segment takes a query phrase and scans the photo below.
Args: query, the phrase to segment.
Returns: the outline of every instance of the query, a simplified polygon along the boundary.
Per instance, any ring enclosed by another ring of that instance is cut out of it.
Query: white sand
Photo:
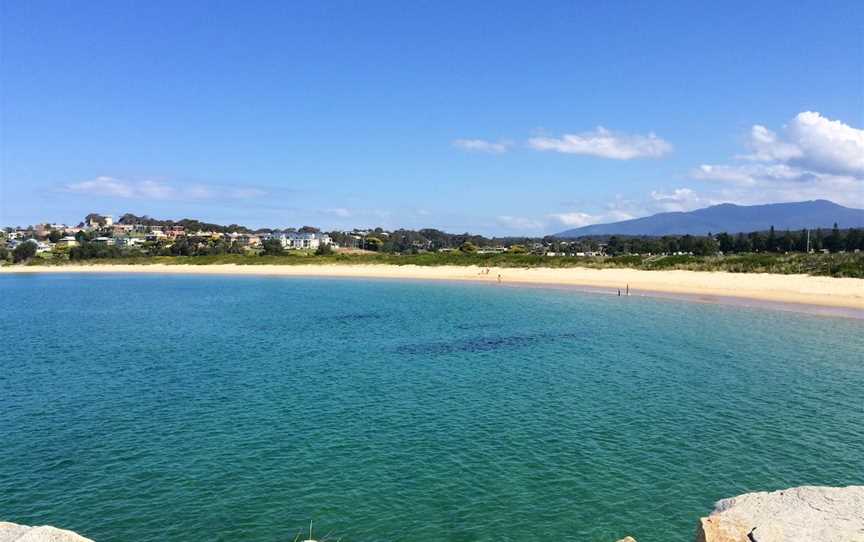
[[[521,284],[575,286],[598,288],[616,293],[619,288],[624,291],[629,284],[632,293],[652,292],[696,296],[701,298],[728,297],[787,304],[802,304],[864,310],[864,279],[823,277],[792,275],[685,271],[681,270],[649,271],[631,269],[547,268],[492,268],[488,274],[481,274],[481,268],[473,266],[442,266],[438,267],[381,265],[202,265],[109,265],[98,264],[94,265],[67,265],[55,267],[28,267],[8,266],[0,267],[0,273],[135,273],[158,274],[218,274],[223,275],[347,277],[482,281],[497,284],[497,276],[501,275],[503,284]]]

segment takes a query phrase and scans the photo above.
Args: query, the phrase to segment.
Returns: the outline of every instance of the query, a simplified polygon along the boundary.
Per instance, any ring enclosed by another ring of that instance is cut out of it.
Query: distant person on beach
[[[500,274],[498,274],[497,279],[498,283],[501,283],[502,281],[502,275]]]

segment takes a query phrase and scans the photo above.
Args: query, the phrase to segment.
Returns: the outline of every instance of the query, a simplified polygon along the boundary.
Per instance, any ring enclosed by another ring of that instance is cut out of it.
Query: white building
[[[276,233],[270,234],[269,238],[279,240],[284,249],[291,250],[316,250],[322,245],[331,245],[332,241],[329,235],[320,233],[307,233],[286,232],[282,233]]]

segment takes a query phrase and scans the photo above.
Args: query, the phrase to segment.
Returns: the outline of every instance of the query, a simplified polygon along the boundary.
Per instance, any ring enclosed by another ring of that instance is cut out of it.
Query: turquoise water
[[[667,300],[619,297],[559,290],[416,282],[177,276],[52,276],[0,276],[0,520],[65,526],[102,542],[225,540],[284,542],[314,519],[317,534],[354,541],[520,541],[537,539],[610,542],[631,533],[641,542],[691,541],[697,517],[708,512],[717,499],[745,492],[808,484],[842,485],[864,481],[864,321]]]

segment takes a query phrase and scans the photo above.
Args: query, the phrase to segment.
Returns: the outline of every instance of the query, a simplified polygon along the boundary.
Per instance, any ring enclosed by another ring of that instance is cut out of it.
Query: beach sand
[[[35,266],[0,266],[0,273],[117,273],[270,276],[297,276],[474,281],[495,284],[510,285],[538,285],[580,287],[617,294],[619,288],[624,296],[629,285],[631,295],[662,295],[693,298],[704,301],[747,300],[787,306],[794,309],[796,305],[845,309],[852,313],[864,312],[864,279],[792,275],[686,271],[681,270],[648,271],[632,269],[548,268],[491,268],[487,274],[477,266],[462,266],[328,265],[109,265],[93,265]]]

